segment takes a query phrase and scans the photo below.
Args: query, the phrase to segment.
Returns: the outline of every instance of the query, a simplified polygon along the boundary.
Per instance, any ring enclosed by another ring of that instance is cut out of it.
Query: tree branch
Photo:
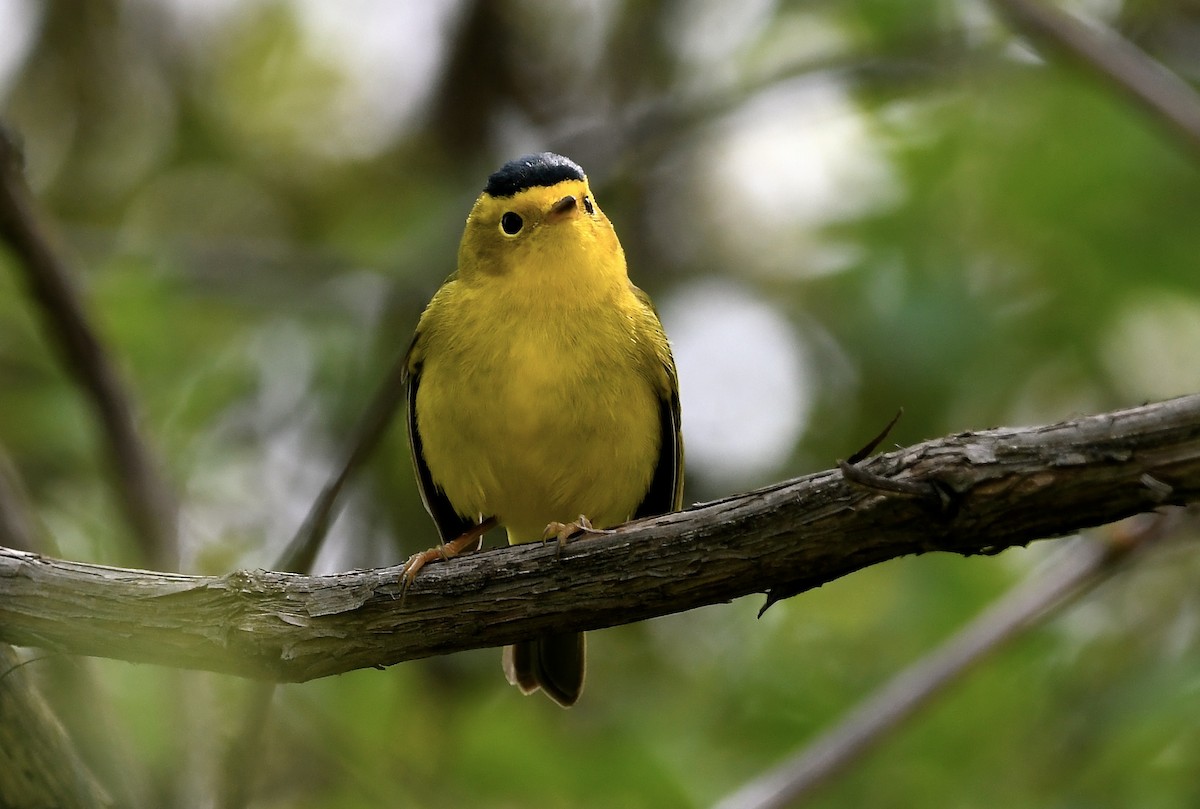
[[[879,746],[910,719],[988,657],[1124,568],[1131,558],[1140,555],[1183,522],[1181,510],[1173,509],[1169,513],[1121,523],[1107,538],[1087,540],[1063,550],[1048,571],[1036,571],[939,646],[891,678],[841,718],[835,726],[815,737],[799,752],[738,789],[717,803],[714,809],[780,809],[801,804],[863,756]]]
[[[290,572],[303,573],[310,570],[325,538],[341,507],[341,497],[345,487],[361,469],[388,430],[398,409],[403,405],[406,389],[404,382],[407,354],[402,352],[395,360],[389,372],[372,397],[349,442],[344,460],[328,481],[311,507],[300,527],[276,562],[276,569]]]
[[[6,130],[0,124],[0,238],[7,242],[17,260],[33,299],[38,305],[49,340],[55,345],[67,369],[89,401],[106,442],[120,501],[147,564],[174,567],[176,503],[160,474],[158,464],[137,430],[132,402],[88,318],[69,269],[55,249],[47,233],[35,214],[33,200],[22,174],[22,159]]]
[[[799,593],[880,561],[934,550],[966,554],[990,553],[1172,504],[1200,501],[1200,394],[1169,401],[1040,427],[957,434],[872,458],[860,466],[872,476],[926,485],[929,495],[883,493],[829,470],[576,541],[557,560],[554,547],[527,545],[484,552],[427,567],[401,602],[395,567],[318,577],[259,571],[208,577],[161,574],[60,561],[18,551],[0,550],[0,641],[143,662],[218,671],[271,680],[298,681],[472,648],[500,645],[553,631],[588,630],[646,619],[765,591]]]
[[[0,644],[0,803],[7,807],[59,807],[63,809],[93,809],[110,806],[114,803],[77,753],[66,732],[34,684],[20,659],[10,647]]]
[[[49,550],[41,544],[30,503],[21,478],[9,455],[0,446],[0,544],[27,550]]]
[[[993,0],[993,4],[1015,29],[1043,42],[1106,81],[1178,136],[1193,150],[1200,150],[1200,95],[1184,80],[1114,30],[1093,22],[1087,23],[1040,0]]]

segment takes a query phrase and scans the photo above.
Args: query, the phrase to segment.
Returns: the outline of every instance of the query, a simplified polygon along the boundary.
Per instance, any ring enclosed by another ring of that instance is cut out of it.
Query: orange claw
[[[465,552],[477,550],[485,533],[497,524],[496,518],[490,517],[465,532],[462,536],[433,548],[413,554],[405,563],[400,575],[401,583],[401,600],[403,600],[412,582],[420,571],[427,563],[439,559],[446,561]]]
[[[556,557],[561,558],[562,549],[566,546],[568,539],[583,534],[604,534],[611,533],[611,530],[595,529],[588,518],[584,515],[580,515],[577,520],[571,523],[552,522],[547,525],[543,533],[543,543],[547,542],[552,539],[557,539]]]

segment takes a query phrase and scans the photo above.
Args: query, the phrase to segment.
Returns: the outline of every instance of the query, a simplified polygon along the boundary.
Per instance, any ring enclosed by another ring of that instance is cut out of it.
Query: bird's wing
[[[648,296],[640,289],[633,287],[635,293],[647,309],[661,339],[654,341],[655,352],[665,374],[666,386],[658,391],[661,439],[658,460],[649,489],[634,513],[634,518],[656,516],[678,510],[682,505],[684,477],[684,452],[681,429],[681,413],[677,371],[669,346],[655,310]]]
[[[421,436],[418,427],[416,405],[421,376],[421,364],[417,350],[422,334],[418,331],[409,350],[405,361],[407,394],[407,423],[410,451],[416,479],[423,503],[433,519],[443,542],[448,542],[461,536],[475,525],[474,521],[459,515],[444,493],[433,480],[423,453]]]

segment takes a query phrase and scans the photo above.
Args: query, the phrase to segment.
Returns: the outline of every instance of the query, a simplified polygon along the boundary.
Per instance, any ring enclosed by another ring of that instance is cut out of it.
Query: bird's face
[[[624,274],[623,254],[613,227],[596,203],[586,180],[567,179],[552,185],[525,188],[510,196],[495,197],[485,192],[476,202],[467,220],[459,255],[460,278],[475,274],[491,276],[522,276],[532,281],[546,273],[583,272],[608,275],[617,263]]]

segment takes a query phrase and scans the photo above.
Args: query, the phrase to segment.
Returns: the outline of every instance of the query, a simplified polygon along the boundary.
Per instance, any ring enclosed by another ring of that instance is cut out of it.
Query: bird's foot
[[[543,535],[543,544],[553,539],[557,540],[556,558],[561,558],[562,551],[569,539],[584,534],[607,534],[612,532],[608,530],[594,528],[588,518],[584,515],[580,515],[576,521],[570,523],[552,522],[547,525]]]
[[[425,565],[436,560],[446,561],[465,552],[472,552],[479,549],[484,534],[497,524],[494,518],[489,518],[475,526],[456,539],[440,544],[433,548],[413,554],[404,564],[400,575],[401,585],[401,600],[403,601],[412,582]]]

